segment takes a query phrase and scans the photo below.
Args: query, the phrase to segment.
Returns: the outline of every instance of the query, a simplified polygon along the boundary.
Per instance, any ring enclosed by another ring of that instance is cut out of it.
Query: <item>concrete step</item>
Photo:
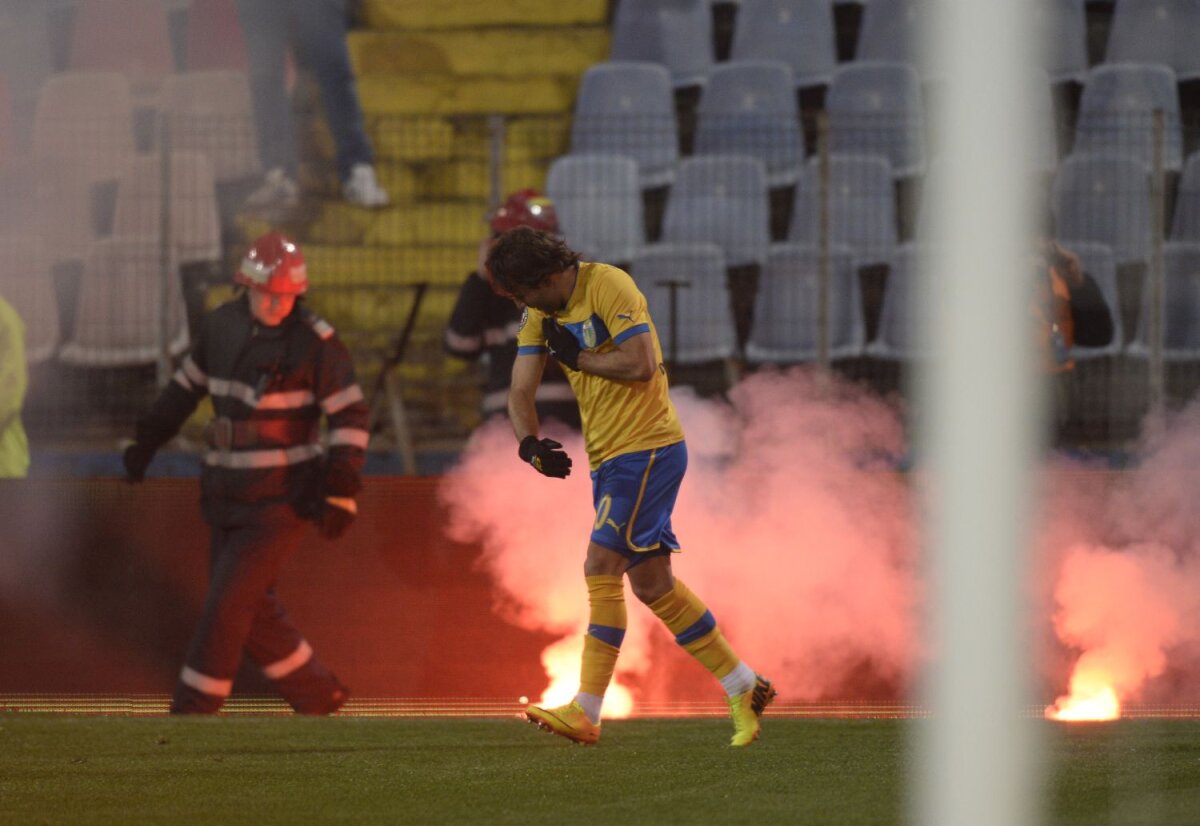
[[[461,76],[433,73],[420,75],[363,75],[358,78],[359,97],[367,115],[466,114],[513,114],[562,113],[571,110],[578,85],[578,78],[531,76],[515,78],[499,78],[492,76]]]
[[[602,26],[585,27],[464,29],[425,31],[354,31],[349,38],[350,53],[357,75],[447,74],[464,77],[485,76],[502,77],[559,76],[578,77],[593,64],[607,59],[610,41],[609,30]]]
[[[608,0],[449,0],[364,0],[362,18],[367,27],[373,29],[435,29],[522,25],[537,27],[602,24],[607,20]]]
[[[380,246],[447,245],[475,246],[486,233],[487,204],[483,201],[466,201],[462,202],[434,202],[401,206],[381,211],[363,238],[363,243]]]
[[[387,247],[344,246],[309,243],[303,249],[314,290],[327,286],[348,287],[381,284],[413,284],[422,282],[457,288],[477,264],[478,244]]]

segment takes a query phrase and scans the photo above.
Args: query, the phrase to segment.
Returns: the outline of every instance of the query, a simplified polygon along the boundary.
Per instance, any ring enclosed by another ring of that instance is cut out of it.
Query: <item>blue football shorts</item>
[[[680,549],[671,525],[671,516],[687,464],[687,450],[684,441],[663,447],[620,455],[606,461],[591,473],[595,518],[590,540],[630,558],[633,565],[649,557],[667,555]]]

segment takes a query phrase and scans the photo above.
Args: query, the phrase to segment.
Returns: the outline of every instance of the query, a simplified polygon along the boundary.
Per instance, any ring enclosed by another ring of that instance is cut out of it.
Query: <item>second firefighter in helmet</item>
[[[513,228],[525,226],[556,235],[560,231],[554,202],[535,189],[523,189],[510,194],[504,202],[487,217],[487,236],[480,241],[477,269],[469,274],[462,286],[443,338],[444,348],[452,355],[470,362],[484,357],[487,364],[483,390],[482,417],[507,416],[507,398],[516,351],[516,338],[521,312],[510,296],[496,288],[485,265],[487,255],[496,238]],[[544,381],[538,386],[536,403],[539,415],[544,420],[554,419],[575,429],[580,427],[579,409],[565,376],[557,363],[547,363]]]

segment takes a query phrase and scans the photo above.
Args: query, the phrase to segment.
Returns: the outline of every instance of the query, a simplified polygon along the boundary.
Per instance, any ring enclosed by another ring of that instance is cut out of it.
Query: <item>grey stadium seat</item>
[[[887,262],[898,240],[895,199],[890,165],[884,156],[835,154],[829,157],[828,228],[831,244],[849,246],[860,263],[873,264]],[[796,187],[788,239],[792,241],[816,244],[820,242],[820,202],[821,170],[819,158],[809,160]]]
[[[707,0],[621,0],[616,9],[612,30],[610,61],[647,61],[661,64],[669,70],[673,86],[679,88],[705,84],[714,62],[711,12]]]
[[[113,237],[96,241],[86,260],[80,290],[74,337],[60,350],[59,359],[68,364],[86,367],[111,367],[153,364],[158,357],[159,316],[163,284],[160,246],[155,239]],[[173,356],[182,353],[189,343],[181,292],[177,282],[172,282],[167,303],[169,339],[168,350]],[[172,261],[169,271],[174,272],[178,269]]]
[[[830,145],[832,151],[845,154],[880,155],[887,157],[897,178],[923,173],[925,163],[924,108],[919,79],[915,70],[907,64],[891,62],[857,62],[841,66],[835,73],[827,93],[826,106],[829,115]]]
[[[730,61],[757,60],[778,60],[790,65],[796,87],[827,85],[837,64],[835,27],[832,3],[827,0],[742,0],[737,16],[730,57]]]
[[[567,243],[589,260],[612,262],[629,262],[645,242],[642,202],[636,163],[630,157],[617,155],[569,155],[558,158],[552,163],[547,176],[547,193],[554,202],[561,229]]]
[[[1154,110],[1161,110],[1164,115],[1163,166],[1169,170],[1178,171],[1182,165],[1182,131],[1178,93],[1173,72],[1165,65],[1122,63],[1097,66],[1089,72],[1083,90],[1073,152],[1105,152],[1129,155],[1150,166],[1154,156]]]
[[[720,65],[713,72],[699,102],[694,154],[745,155],[758,158],[765,166],[770,187],[788,186],[794,183],[805,155],[804,137],[800,130],[792,70],[780,61],[748,61]]]
[[[666,358],[676,365],[696,364],[733,358],[737,349],[734,325],[726,288],[726,263],[719,248],[712,244],[679,244],[663,243],[644,246],[633,259],[630,271],[645,296]],[[676,288],[676,327],[671,326],[671,289],[666,282],[680,282],[687,285]]]
[[[678,130],[669,74],[663,66],[644,62],[620,62],[594,65],[584,73],[575,106],[571,132],[571,154],[617,154],[631,156],[637,163],[642,188],[661,186],[672,181],[678,157]]]
[[[819,315],[820,249],[812,245],[787,243],[772,245],[760,282],[753,324],[746,350],[747,360],[752,362],[787,363],[810,361],[818,359],[820,326]],[[852,252],[846,247],[836,247],[831,251],[829,265],[829,357],[846,358],[861,355],[864,345],[864,324],[861,300]]]
[[[1170,242],[1164,247],[1163,335],[1163,359],[1172,362],[1200,361],[1200,244]],[[1149,291],[1144,291],[1139,321],[1134,338],[1127,349],[1131,356],[1144,358],[1149,356],[1148,331]]]
[[[1200,38],[1200,0],[1120,0],[1114,6],[1105,58],[1106,62],[1162,63],[1171,68],[1179,80],[1190,80],[1200,78],[1200,51],[1195,47]]]
[[[738,156],[696,156],[682,161],[668,199],[664,217],[663,240],[680,243],[715,243],[723,250],[726,266],[733,267],[764,263],[769,242],[767,181],[764,167],[757,159]]]
[[[1052,204],[1058,237],[1106,244],[1112,249],[1117,265],[1147,262],[1151,251],[1152,235],[1151,193],[1148,169],[1140,161],[1127,157],[1099,154],[1073,154],[1062,161],[1053,185]]]
[[[919,348],[920,320],[916,314],[919,310],[915,300],[919,275],[924,253],[915,243],[905,243],[896,248],[889,266],[889,273],[885,288],[878,328],[874,339],[866,345],[866,353],[873,357],[890,361],[907,361],[923,356]]]

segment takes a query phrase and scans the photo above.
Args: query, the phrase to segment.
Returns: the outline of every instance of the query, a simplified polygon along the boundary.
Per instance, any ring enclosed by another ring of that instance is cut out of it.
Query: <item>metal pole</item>
[[[1038,62],[1031,0],[941,0],[924,7],[928,38],[919,53],[932,55],[939,82],[932,112],[941,174],[926,193],[931,223],[922,307],[916,312],[929,356],[917,404],[922,439],[917,454],[928,473],[925,523],[930,664],[922,671],[922,703],[932,718],[914,728],[918,741],[912,823],[922,826],[1023,826],[1035,820],[1040,796],[1029,672],[1032,655],[1025,602],[1028,583],[1034,462],[1046,422],[1039,417],[1038,363],[1030,316],[1033,284],[1024,275],[1033,241],[1036,100],[1028,67]]]
[[[489,116],[487,121],[489,136],[489,213],[495,210],[502,201],[504,195],[503,190],[503,173],[505,158],[505,130],[506,120],[504,115],[495,114]]]
[[[830,169],[829,118],[825,110],[818,114],[817,129],[817,150],[819,169],[819,185],[818,210],[819,214],[818,301],[818,363],[822,370],[828,370],[830,363],[830,299],[831,295],[830,220]]]
[[[682,280],[665,279],[656,282],[656,286],[665,287],[669,289],[669,307],[668,320],[669,326],[667,363],[669,373],[676,366],[678,354],[678,323],[677,319],[678,289],[690,287],[690,283]]]
[[[159,260],[160,272],[159,299],[157,303],[158,321],[158,330],[156,378],[159,388],[164,388],[171,378],[171,357],[169,351],[172,333],[170,322],[171,318],[172,298],[176,295],[178,275],[174,270],[172,250],[173,242],[171,207],[171,190],[173,183],[171,177],[171,131],[169,120],[165,114],[159,114],[159,146],[160,156],[159,179],[159,202],[160,214],[159,237]]]
[[[1162,412],[1165,396],[1165,369],[1163,357],[1164,242],[1165,228],[1165,199],[1166,193],[1164,163],[1165,113],[1160,108],[1153,111],[1152,197],[1152,247],[1149,272],[1145,288],[1148,292],[1149,312],[1147,333],[1149,348],[1148,376],[1149,410],[1153,415]]]

